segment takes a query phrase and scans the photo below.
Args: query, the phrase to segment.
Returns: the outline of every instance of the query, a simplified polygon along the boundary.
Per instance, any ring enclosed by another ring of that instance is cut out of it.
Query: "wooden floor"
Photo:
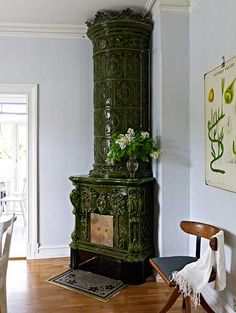
[[[68,269],[69,260],[65,257],[60,259],[49,259],[29,261],[9,261],[7,282],[8,300],[8,313],[93,313],[158,313],[161,308],[168,298],[169,292],[169,288],[164,283],[156,283],[152,277],[148,278],[147,283],[136,286],[129,286],[106,303],[93,299],[89,297],[45,282],[45,280]],[[173,312],[178,313],[183,312],[181,308],[181,298],[169,312]],[[199,308],[195,311],[193,308],[194,313],[201,313],[206,312]]]

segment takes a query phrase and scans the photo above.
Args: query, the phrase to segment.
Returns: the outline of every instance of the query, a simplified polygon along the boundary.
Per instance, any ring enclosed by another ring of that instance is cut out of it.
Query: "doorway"
[[[2,205],[3,214],[15,212],[17,218],[14,227],[10,255],[13,258],[35,258],[38,250],[38,240],[37,235],[38,231],[37,216],[37,184],[38,180],[37,169],[37,85],[5,84],[0,84],[0,182],[1,198],[7,201],[1,201]]]
[[[27,102],[27,95],[0,94],[0,169],[1,197],[3,202],[1,203],[3,214],[15,213],[17,218],[14,225],[14,229],[11,246],[10,257],[22,258],[26,257],[27,239],[26,235],[27,231],[27,221],[28,209],[27,196],[25,192],[28,178],[27,175],[28,153],[27,140],[28,127]]]

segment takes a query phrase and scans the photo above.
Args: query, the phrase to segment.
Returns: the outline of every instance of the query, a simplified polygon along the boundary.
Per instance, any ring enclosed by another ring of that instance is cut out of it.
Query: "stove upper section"
[[[143,19],[135,14],[132,10],[127,9],[116,15],[112,15],[102,12],[97,13],[93,22],[87,22],[88,27],[87,36],[92,41],[93,45],[94,79],[94,166],[89,176],[98,177],[126,177],[127,173],[125,164],[120,164],[113,166],[105,162],[111,143],[111,137],[114,132],[125,133],[128,128],[140,129],[150,131],[151,125],[149,93],[149,46],[152,24],[148,18]],[[151,168],[150,164],[141,164],[139,171],[136,176],[143,177],[152,176]]]

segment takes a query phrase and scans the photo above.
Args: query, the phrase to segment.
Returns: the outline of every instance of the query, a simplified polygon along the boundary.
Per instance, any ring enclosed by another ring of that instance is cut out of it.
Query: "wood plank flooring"
[[[145,313],[158,313],[168,298],[170,290],[164,283],[156,283],[152,277],[148,278],[145,284],[134,286],[129,286],[106,303],[101,302],[84,295],[47,283],[45,280],[68,269],[69,258],[61,258],[59,259],[48,259],[29,261],[15,260],[9,262],[7,281],[8,301],[8,313],[95,313]],[[181,308],[181,296],[173,308],[168,312],[177,313],[184,312]],[[199,308],[195,311],[193,308],[194,313],[201,313],[206,312]]]

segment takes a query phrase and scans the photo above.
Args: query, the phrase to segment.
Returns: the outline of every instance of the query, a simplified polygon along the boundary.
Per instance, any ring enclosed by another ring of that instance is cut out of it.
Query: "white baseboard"
[[[38,253],[35,254],[35,259],[53,258],[65,257],[69,257],[70,254],[70,250],[69,246],[40,246],[38,249]]]
[[[217,292],[209,285],[207,285],[203,291],[202,293],[204,297],[207,302],[215,312],[216,313],[235,313],[235,312],[225,300],[221,297],[220,298],[219,292]]]
[[[38,254],[39,244],[37,243],[29,243],[28,241],[27,247],[27,251],[26,258],[29,259],[34,259],[37,257],[34,257]]]

